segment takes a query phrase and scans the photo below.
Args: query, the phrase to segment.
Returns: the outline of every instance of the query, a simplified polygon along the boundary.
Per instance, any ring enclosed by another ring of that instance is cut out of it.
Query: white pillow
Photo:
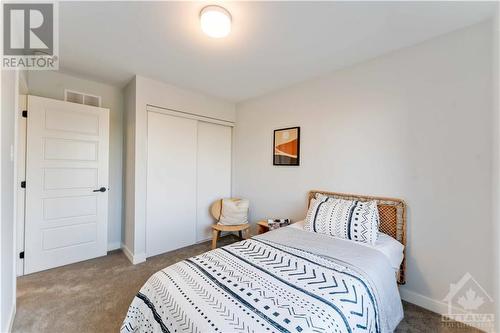
[[[398,241],[392,237],[384,233],[380,232],[378,234],[377,240],[374,245],[369,244],[365,243],[359,243],[360,246],[366,246],[377,250],[384,254],[389,260],[394,270],[398,271],[400,267],[402,261],[404,257],[404,246]],[[289,228],[304,230],[305,221],[299,221],[290,225]]]
[[[222,199],[222,206],[221,215],[219,220],[219,224],[226,225],[239,225],[248,223],[248,217],[249,201],[245,199],[236,200],[228,199]]]
[[[403,260],[404,256],[404,246],[398,241],[392,237],[386,234],[379,232],[377,241],[373,247],[384,254],[388,258],[390,262],[392,267],[397,271],[398,271]]]
[[[378,210],[376,201],[372,201],[364,202],[338,199],[325,196],[319,196],[310,206],[306,216],[304,229],[313,232],[370,244],[374,244],[377,241],[379,220]]]

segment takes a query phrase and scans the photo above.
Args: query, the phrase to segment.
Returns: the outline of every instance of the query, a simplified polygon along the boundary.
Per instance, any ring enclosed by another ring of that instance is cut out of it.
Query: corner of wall
[[[12,332],[13,329],[16,312],[16,304],[14,301],[14,304],[12,306],[9,319],[8,330],[7,332]]]
[[[145,253],[139,254],[135,254],[124,244],[122,244],[121,247],[122,250],[125,255],[130,262],[134,265],[141,263],[146,261],[146,255]]]
[[[134,77],[127,85],[124,89],[124,148],[123,160],[124,170],[123,176],[124,178],[124,204],[123,206],[124,224],[122,240],[124,250],[125,248],[131,253],[133,253],[134,245],[135,196],[135,123],[136,101],[136,77]]]
[[[146,250],[146,198],[147,152],[147,115],[146,108],[149,94],[162,94],[164,91],[157,91],[150,85],[149,81],[157,82],[137,75],[134,79],[134,99],[135,104],[134,115],[134,173],[133,177],[134,189],[134,222],[133,226],[134,238],[134,255],[145,256]]]
[[[494,290],[496,326],[496,331],[500,331],[500,305],[498,304],[500,300],[500,224],[500,157],[500,6],[497,2],[496,7],[496,12],[493,21],[492,28],[493,62],[492,66],[493,70],[492,115],[492,131],[493,137],[492,150],[492,189],[491,198],[493,231],[494,257]]]

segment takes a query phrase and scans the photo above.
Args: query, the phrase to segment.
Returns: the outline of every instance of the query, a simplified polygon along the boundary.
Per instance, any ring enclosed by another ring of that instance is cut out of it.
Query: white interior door
[[[231,193],[231,153],[232,131],[231,127],[199,121],[198,124],[198,150],[197,173],[197,242],[211,238],[211,225],[213,225],[214,221],[209,212],[209,207],[215,200],[230,197]]]
[[[33,96],[28,96],[26,194],[25,257],[25,273],[31,273],[104,255],[107,251],[108,183],[109,119],[109,110],[105,109]]]
[[[146,252],[148,257],[152,256],[195,243],[196,239],[196,176],[197,154],[197,121],[190,119],[172,116],[154,112],[148,112],[148,163],[147,188]]]

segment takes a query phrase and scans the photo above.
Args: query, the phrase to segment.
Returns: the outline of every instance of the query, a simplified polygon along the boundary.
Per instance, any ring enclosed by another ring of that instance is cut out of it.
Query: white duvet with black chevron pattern
[[[146,283],[134,299],[121,328],[122,332],[354,332],[385,332],[395,328],[388,325],[379,291],[370,279],[346,262],[335,260],[333,256],[327,256],[296,247],[283,244],[282,238],[290,240],[289,231],[278,230],[254,239],[247,240],[205,253],[170,266],[154,274]],[[291,233],[309,234],[298,229]]]

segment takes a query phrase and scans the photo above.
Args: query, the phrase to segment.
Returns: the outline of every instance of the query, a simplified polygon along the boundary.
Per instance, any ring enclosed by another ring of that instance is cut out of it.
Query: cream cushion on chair
[[[249,201],[245,199],[233,200],[235,199],[223,199],[222,204],[221,215],[219,220],[219,224],[226,225],[240,225],[248,223],[248,217]]]

